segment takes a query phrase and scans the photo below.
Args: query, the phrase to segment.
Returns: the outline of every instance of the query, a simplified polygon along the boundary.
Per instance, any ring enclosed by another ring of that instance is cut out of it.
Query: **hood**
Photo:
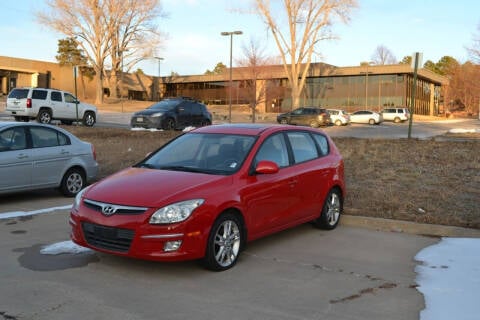
[[[202,190],[211,190],[216,193],[232,183],[232,177],[228,176],[186,172],[161,170],[144,168],[128,168],[104,179],[91,186],[84,195],[84,197],[95,201],[97,201],[122,205],[148,207],[158,207],[173,202],[202,197],[203,198],[209,196]]]
[[[96,112],[97,111],[97,107],[93,105],[87,103],[81,102],[79,104],[79,108],[82,108],[84,110],[92,110]]]

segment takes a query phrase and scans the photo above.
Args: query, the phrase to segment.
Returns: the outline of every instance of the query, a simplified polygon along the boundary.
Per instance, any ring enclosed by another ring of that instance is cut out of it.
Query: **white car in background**
[[[327,109],[327,111],[330,115],[331,119],[331,123],[335,124],[336,126],[347,125],[350,123],[350,115],[345,111],[341,109]]]
[[[350,114],[350,122],[353,123],[360,123],[373,125],[375,124],[379,124],[383,121],[383,117],[381,113],[373,112],[375,111],[364,110],[360,110]]]

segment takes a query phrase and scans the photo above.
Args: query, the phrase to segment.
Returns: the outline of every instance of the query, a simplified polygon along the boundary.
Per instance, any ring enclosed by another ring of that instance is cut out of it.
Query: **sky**
[[[419,264],[415,267],[417,288],[423,295],[425,300],[425,307],[420,313],[420,320],[478,320],[478,306],[480,287],[480,257],[478,253],[480,248],[480,238],[442,238],[438,243],[424,248],[418,252],[414,258]],[[39,253],[47,255],[70,254],[94,254],[92,250],[77,245],[70,240],[66,240],[43,246]],[[0,213],[0,220],[26,216],[30,215],[47,214],[59,210],[69,209],[72,205],[60,207],[46,208],[42,210],[9,212]]]
[[[320,54],[312,58],[312,62],[323,62],[339,66],[354,66],[363,61],[370,61],[378,45],[384,45],[400,60],[405,56],[418,52],[423,53],[423,62],[430,60],[436,62],[445,55],[451,56],[463,63],[469,58],[466,48],[472,45],[474,36],[480,33],[480,0],[358,0],[359,7],[351,11],[351,20],[347,25],[335,20],[332,28],[337,40],[322,41],[317,50]],[[242,58],[242,48],[253,38],[265,45],[265,54],[273,56],[279,56],[272,37],[258,15],[239,12],[237,9],[246,9],[247,0],[161,0],[163,9],[167,16],[156,21],[161,30],[167,37],[156,55],[165,59],[160,62],[160,72],[162,76],[175,72],[182,75],[203,74],[207,69],[212,70],[219,61],[229,66],[230,37],[221,36],[220,32],[240,30],[244,33],[233,37],[233,62]],[[0,31],[2,42],[0,49],[0,56],[6,56],[54,62],[58,47],[58,40],[66,37],[36,23],[35,13],[45,8],[43,0],[4,0],[0,5]],[[158,76],[158,60],[151,58],[136,65],[148,74]]]

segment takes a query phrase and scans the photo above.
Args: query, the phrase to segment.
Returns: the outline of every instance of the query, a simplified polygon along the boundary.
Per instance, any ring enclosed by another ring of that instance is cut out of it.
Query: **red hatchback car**
[[[282,125],[246,124],[203,126],[174,139],[139,163],[90,186],[79,193],[71,210],[70,224],[72,228],[71,237],[75,243],[98,251],[136,258],[163,261],[175,261],[191,259],[202,259],[208,269],[219,271],[233,267],[241,251],[249,241],[311,221],[317,226],[326,229],[334,229],[339,221],[345,195],[343,159],[333,142],[324,132],[317,129]]]

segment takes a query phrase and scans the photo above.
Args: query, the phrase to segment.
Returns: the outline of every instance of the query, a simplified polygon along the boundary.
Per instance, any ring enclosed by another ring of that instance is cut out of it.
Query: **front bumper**
[[[147,260],[164,261],[177,261],[197,259],[203,257],[205,253],[205,248],[209,230],[199,225],[197,219],[188,219],[180,223],[164,225],[152,225],[148,223],[149,218],[155,210],[151,209],[140,215],[119,215],[107,217],[102,214],[82,205],[79,211],[72,210],[70,215],[71,237],[72,241],[80,245],[94,250],[116,255]],[[170,245],[181,240],[181,245],[177,250],[171,251],[165,249]]]
[[[162,129],[162,122],[163,118],[161,117],[156,117],[144,116],[138,115],[140,116],[132,116],[130,124],[132,128],[136,127],[143,128],[149,128]]]

